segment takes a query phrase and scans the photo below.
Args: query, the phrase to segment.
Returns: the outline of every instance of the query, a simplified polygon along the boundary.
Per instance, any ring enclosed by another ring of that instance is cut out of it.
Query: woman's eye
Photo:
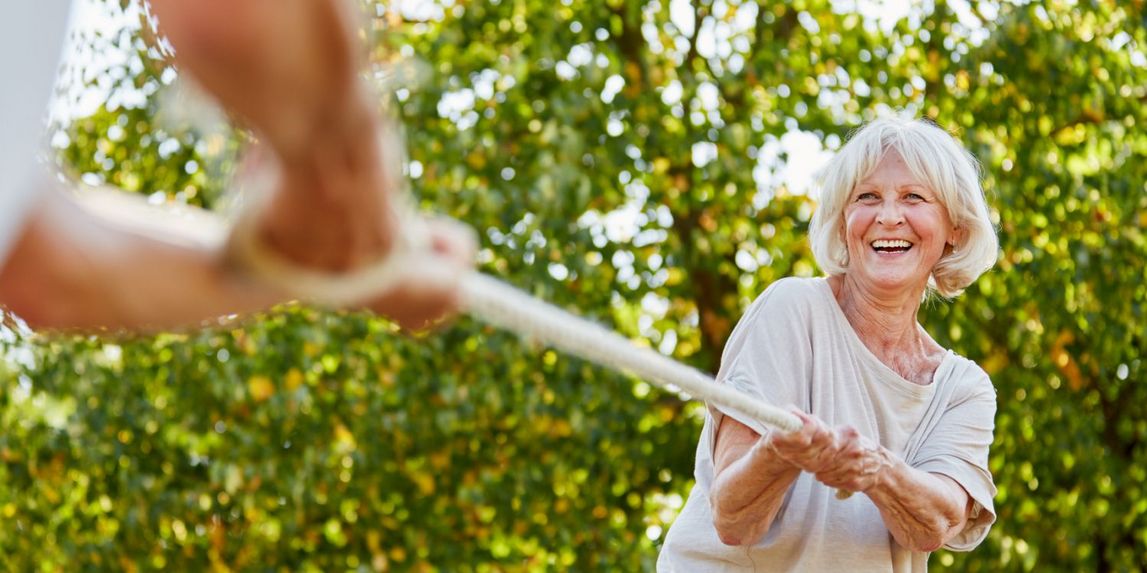
[[[909,193],[905,195],[906,199],[913,202],[918,202],[924,200],[923,196],[916,193]]]
[[[857,201],[865,201],[877,199],[876,193],[871,192],[861,192],[857,197]]]

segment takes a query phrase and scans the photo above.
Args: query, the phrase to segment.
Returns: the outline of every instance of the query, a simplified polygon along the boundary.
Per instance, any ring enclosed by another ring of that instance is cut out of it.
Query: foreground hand
[[[816,479],[827,486],[854,492],[865,492],[878,483],[884,470],[892,465],[891,453],[870,439],[860,435],[853,427],[843,426],[837,429],[835,433],[838,448],[830,463],[821,467],[819,471],[814,472]]]
[[[266,206],[257,226],[262,242],[296,265],[343,273],[382,259],[392,247],[397,233],[395,198],[402,187],[401,145],[389,124],[379,117],[377,99],[359,72],[368,50],[359,37],[359,15],[352,0],[201,0],[193,2],[150,0],[150,7],[159,20],[159,30],[173,42],[176,63],[217,99],[229,114],[243,119],[272,153],[264,153],[261,170],[276,174]]]
[[[362,128],[373,109],[357,73],[366,50],[359,40],[353,3],[343,0],[199,0],[195,2],[172,0],[150,0],[151,8],[159,20],[159,31],[172,40],[177,64],[217,98],[229,113],[240,116],[282,156],[295,159],[328,139],[343,140],[346,131]]]
[[[460,280],[473,268],[476,251],[476,242],[472,230],[455,221],[443,219],[434,219],[427,222],[426,228],[431,252],[427,255],[431,260],[416,273],[409,273],[400,283],[383,295],[367,304],[367,308],[394,321],[406,330],[420,330],[433,327],[450,318],[460,310]]]
[[[293,165],[257,146],[248,151],[241,166],[242,178],[254,182],[254,192],[263,194],[264,205],[257,209],[256,227],[260,242],[294,264],[317,270],[336,272],[352,271],[385,258],[399,241],[398,234],[403,232],[398,205],[404,186],[396,141],[383,141],[372,138],[362,141],[345,155],[336,148],[316,147],[311,154],[314,161],[305,166]],[[377,128],[383,129],[382,121],[377,121]],[[391,147],[382,149],[384,143]]]
[[[256,190],[253,204],[243,206],[228,240],[229,257],[237,268],[290,297],[332,308],[363,308],[388,317],[406,329],[419,330],[447,318],[459,310],[461,280],[474,266],[477,242],[472,230],[452,220],[428,219],[407,210],[389,207],[377,212],[370,203],[348,210],[306,207],[307,202],[291,192],[290,185],[306,184],[279,171],[274,158],[264,155],[244,167],[252,172]]]

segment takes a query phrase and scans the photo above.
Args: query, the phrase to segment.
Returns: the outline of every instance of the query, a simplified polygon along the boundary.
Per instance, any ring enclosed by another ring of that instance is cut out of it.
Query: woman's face
[[[937,194],[925,182],[914,175],[898,152],[890,150],[870,175],[858,183],[851,192],[844,214],[847,247],[849,254],[848,274],[861,284],[877,291],[914,291],[925,286],[933,268],[944,253],[945,246],[955,244],[957,236],[949,217]]]

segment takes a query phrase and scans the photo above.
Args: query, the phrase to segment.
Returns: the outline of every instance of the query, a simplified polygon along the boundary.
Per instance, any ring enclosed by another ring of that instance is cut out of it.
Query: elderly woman
[[[803,421],[803,429],[790,433],[775,432],[738,412],[710,408],[697,451],[694,489],[668,536],[658,562],[660,572],[776,571],[925,572],[929,553],[942,547],[965,552],[980,544],[994,520],[994,484],[988,468],[988,450],[994,435],[995,391],[986,373],[972,362],[942,347],[918,324],[917,313],[927,293],[954,297],[995,263],[998,246],[973,159],[948,133],[928,121],[882,118],[859,130],[823,170],[821,201],[810,228],[813,251],[827,278],[777,280],[758,298],[741,319],[725,349],[718,380],[770,403],[787,406]],[[837,490],[857,493],[839,500]]]

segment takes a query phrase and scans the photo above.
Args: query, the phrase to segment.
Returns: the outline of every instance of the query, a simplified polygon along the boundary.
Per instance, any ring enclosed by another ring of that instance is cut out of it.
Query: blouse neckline
[[[937,381],[941,379],[952,366],[952,362],[955,355],[950,349],[945,349],[945,354],[940,363],[935,370],[929,383],[924,385],[918,384],[906,379],[882,361],[865,345],[848,319],[836,298],[826,277],[818,277],[816,281],[827,302],[832,309],[832,313],[840,328],[846,332],[846,337],[862,359],[872,364],[877,370],[884,375],[879,377],[901,390],[918,395],[927,395],[933,392]]]

